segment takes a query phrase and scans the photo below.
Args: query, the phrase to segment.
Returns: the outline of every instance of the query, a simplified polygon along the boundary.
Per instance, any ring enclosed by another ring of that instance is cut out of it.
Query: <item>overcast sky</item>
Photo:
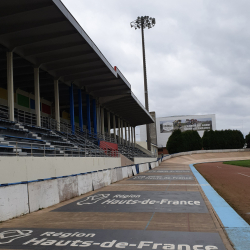
[[[157,18],[155,28],[145,30],[145,35],[149,97],[149,105],[150,111],[155,111],[158,117],[185,115],[216,114],[216,126],[217,130],[226,129],[239,129],[246,135],[250,130],[250,26],[250,0],[218,0],[214,1],[208,0],[157,0],[151,1],[143,0],[61,0],[66,6],[86,32],[102,52],[112,66],[117,66],[131,84],[134,93],[144,105],[144,93],[141,39],[141,31],[132,29],[129,24],[139,16],[145,15]]]

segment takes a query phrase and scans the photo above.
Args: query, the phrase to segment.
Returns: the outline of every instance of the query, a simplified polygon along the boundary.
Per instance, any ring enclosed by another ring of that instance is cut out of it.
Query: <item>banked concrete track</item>
[[[216,153],[196,154],[176,157],[164,161],[156,168],[97,190],[59,204],[0,224],[0,249],[90,249],[117,249],[121,248],[132,249],[158,249],[181,250],[215,250],[248,249],[234,243],[229,239],[222,222],[212,206],[208,198],[204,193],[202,187],[209,184],[200,184],[193,173],[189,164],[200,162],[209,162],[229,160],[249,159],[250,152],[235,152],[231,153]]]

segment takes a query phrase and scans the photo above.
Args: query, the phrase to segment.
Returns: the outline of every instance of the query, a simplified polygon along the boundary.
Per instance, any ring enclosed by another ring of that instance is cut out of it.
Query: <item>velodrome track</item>
[[[166,160],[154,169],[115,183],[111,185],[50,207],[0,224],[0,249],[73,249],[77,248],[96,249],[106,248],[111,249],[125,248],[130,249],[158,249],[181,250],[209,250],[216,249],[223,250],[227,249],[248,250],[250,243],[250,227],[225,202],[193,167],[194,163],[245,159],[249,159],[250,152],[232,152],[230,153],[216,153],[194,154],[176,157]]]
[[[170,164],[171,163],[177,164],[175,163],[188,164],[192,164],[206,162],[214,162],[223,161],[238,160],[242,160],[249,159],[250,157],[250,152],[227,152],[223,153],[219,152],[220,153],[212,153],[196,154],[192,154],[183,156],[179,156],[174,158],[169,159],[166,161]]]

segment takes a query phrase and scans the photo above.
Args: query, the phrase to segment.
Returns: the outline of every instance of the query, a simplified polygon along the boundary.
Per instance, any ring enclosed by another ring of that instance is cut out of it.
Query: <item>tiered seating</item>
[[[29,138],[29,132],[28,130],[23,128],[22,126],[20,129],[19,125],[14,122],[6,120],[0,119],[0,154],[15,154],[26,155],[27,153],[24,149],[31,148],[30,144],[38,144],[38,147],[42,147],[40,146],[46,143],[44,141],[33,138]]]
[[[89,136],[85,133],[75,135],[66,133],[65,132],[55,131],[54,132],[56,133],[61,136],[61,137],[66,139],[67,137],[67,140],[85,152],[86,156],[106,156],[103,151],[98,145],[98,139],[94,138],[91,136]]]
[[[106,156],[102,149],[98,146],[98,140],[95,136],[84,134],[75,135],[69,134],[62,132],[57,131],[53,131],[49,129],[26,124],[22,125],[19,123],[11,122],[7,120],[0,119],[0,154],[5,155],[19,155],[48,156]]]
[[[134,147],[134,151],[135,155],[134,157],[151,157],[151,156],[145,153],[136,147]]]
[[[118,148],[119,152],[128,158],[133,161],[134,159],[134,157],[151,157],[139,149],[135,147],[128,146],[126,145],[118,144]]]
[[[47,127],[38,127],[31,124],[34,124],[33,114],[28,113],[23,115],[15,109],[15,120],[17,114],[19,123],[10,121],[8,119],[8,108],[0,105],[0,155],[16,155],[51,156],[103,156],[107,157],[113,155],[107,155],[99,145],[100,141],[105,140],[112,142],[113,138],[109,138],[105,136],[90,134],[87,131],[83,132],[77,131],[75,135],[68,133],[53,130],[49,129],[51,123],[50,119],[44,119],[42,124]],[[119,144],[117,150],[131,160],[135,157],[151,157],[138,148]],[[20,120],[22,117],[24,124],[20,124]],[[29,116],[32,121],[29,125]]]
[[[0,134],[6,134],[16,136],[25,136],[27,135],[27,131],[24,131],[20,129],[13,127],[5,127],[1,126],[0,129]]]
[[[0,106],[0,119],[6,119],[7,121],[8,117],[8,107],[1,105]]]
[[[0,119],[0,125],[6,127],[6,128],[10,127],[14,127],[15,123],[16,122],[8,121],[10,120]]]
[[[85,153],[78,150],[78,147],[68,141],[63,139],[59,136],[53,133],[51,130],[44,128],[28,125],[21,126],[21,124],[2,119],[0,119],[0,155],[18,155],[49,156],[54,156],[77,155]]]
[[[28,129],[30,132],[39,133],[48,133],[52,130],[46,128],[40,127],[39,127],[32,125],[25,124],[24,127]]]

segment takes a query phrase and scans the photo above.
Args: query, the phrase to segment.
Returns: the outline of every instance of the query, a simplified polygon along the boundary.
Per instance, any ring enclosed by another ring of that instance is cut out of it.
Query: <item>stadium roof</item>
[[[15,88],[32,89],[34,85],[33,80],[33,72],[32,67],[40,67],[40,83],[41,95],[52,100],[53,96],[53,79],[60,81],[64,86],[60,85],[60,98],[68,92],[67,86],[72,83],[78,87],[83,89],[94,97],[98,99],[101,104],[112,112],[121,117],[133,126],[154,122],[150,114],[132,93],[130,84],[117,68],[114,69],[89,37],[62,3],[60,0],[0,0],[0,43],[2,46],[0,49],[0,70],[5,70],[6,66],[1,59],[6,58],[5,54],[6,50],[14,52],[14,84]]]

